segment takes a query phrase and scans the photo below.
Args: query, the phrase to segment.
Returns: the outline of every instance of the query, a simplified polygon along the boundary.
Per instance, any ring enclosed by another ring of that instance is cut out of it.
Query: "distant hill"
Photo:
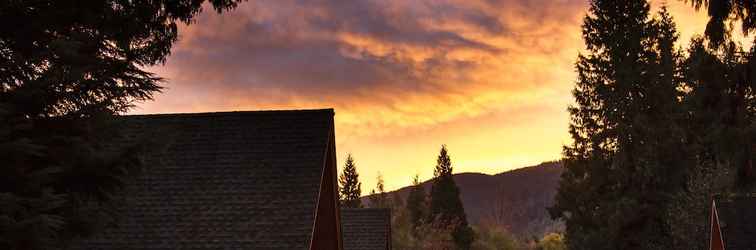
[[[455,174],[454,178],[461,191],[461,196],[468,219],[472,224],[489,223],[505,227],[511,232],[521,237],[539,237],[546,232],[562,229],[562,224],[551,220],[546,209],[553,204],[553,200],[562,170],[561,162],[547,162],[538,165],[513,170],[494,175],[490,175],[478,173],[463,173]],[[404,201],[411,187],[405,187],[389,193],[389,197],[393,197],[396,192]],[[422,184],[428,194],[430,190],[431,182],[427,181]],[[363,197],[364,204],[369,204],[367,198]]]

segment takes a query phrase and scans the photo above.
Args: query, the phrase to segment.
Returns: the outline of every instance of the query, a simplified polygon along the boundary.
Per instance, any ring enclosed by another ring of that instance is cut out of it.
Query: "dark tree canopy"
[[[361,208],[362,206],[360,197],[361,195],[361,183],[359,180],[359,175],[356,169],[356,165],[353,158],[350,153],[347,157],[346,163],[341,175],[339,177],[339,195],[342,207],[355,208]]]
[[[756,2],[748,0],[694,0],[692,2],[696,8],[706,7],[710,19],[705,32],[706,38],[695,38],[689,51],[690,56],[686,65],[687,86],[691,91],[686,99],[694,124],[691,131],[697,134],[697,144],[708,149],[699,152],[712,164],[724,164],[738,173],[736,183],[741,188],[753,188],[753,184],[756,180],[753,165],[756,153],[756,110],[756,59],[756,47],[744,50],[733,38],[735,20],[741,22],[741,31],[746,35],[752,34],[756,27]]]
[[[583,33],[588,55],[579,55],[577,65],[578,79],[573,93],[577,106],[570,107],[571,121],[569,131],[574,142],[564,149],[564,171],[560,184],[555,205],[551,210],[552,215],[566,221],[566,232],[570,249],[670,249],[671,237],[666,223],[668,198],[683,186],[685,178],[686,155],[684,149],[684,131],[677,125],[682,115],[678,90],[681,81],[678,70],[681,55],[674,47],[677,36],[674,24],[664,8],[654,20],[649,18],[650,5],[644,0],[615,1],[593,0],[583,25]]]
[[[419,176],[416,175],[413,179],[413,184],[407,198],[406,205],[406,210],[408,211],[410,223],[412,227],[412,232],[415,233],[417,228],[422,225],[424,218],[425,220],[426,206],[426,196],[425,191],[421,184],[419,180]]]
[[[190,23],[201,10],[203,0],[155,1],[97,0],[69,1],[46,0],[0,0],[0,110],[0,245],[1,249],[53,249],[62,247],[68,239],[93,233],[103,222],[113,218],[112,210],[107,208],[126,175],[138,169],[140,162],[136,147],[114,147],[112,141],[118,137],[117,128],[113,123],[114,116],[126,112],[135,102],[148,100],[159,91],[161,78],[143,69],[165,61],[178,37],[177,22]],[[209,3],[218,11],[227,10],[236,6],[237,1],[215,0]]]
[[[744,34],[747,35],[756,30],[756,3],[751,0],[691,0],[691,2],[696,9],[700,9],[705,7],[709,18],[705,31],[706,35],[714,45],[719,45],[724,42],[729,41],[732,36],[732,28],[735,20],[741,21],[741,29]]]
[[[467,220],[463,205],[460,199],[459,189],[454,180],[452,175],[453,169],[451,160],[445,145],[442,145],[434,171],[434,177],[431,189],[430,198],[429,212],[427,221],[440,223],[443,225],[448,225],[452,227],[452,236],[456,246],[460,249],[469,249],[474,237],[472,230],[469,226]]]

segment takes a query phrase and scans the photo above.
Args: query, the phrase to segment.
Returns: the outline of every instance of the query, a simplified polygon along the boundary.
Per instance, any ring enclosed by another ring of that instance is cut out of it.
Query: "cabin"
[[[143,157],[146,167],[138,176],[128,181],[120,211],[121,216],[116,227],[109,228],[91,238],[80,240],[71,249],[248,249],[288,250],[342,249],[341,225],[337,194],[337,174],[334,129],[334,111],[330,109],[317,110],[259,111],[177,114],[136,115],[123,117],[122,124],[127,138],[123,143],[138,141],[149,141],[155,144]]]
[[[756,197],[746,196],[735,196],[733,197],[718,197],[712,200],[710,219],[710,250],[751,250],[756,249]]]
[[[391,250],[391,211],[387,208],[342,208],[341,213],[341,217],[343,237],[343,244],[344,250]]]

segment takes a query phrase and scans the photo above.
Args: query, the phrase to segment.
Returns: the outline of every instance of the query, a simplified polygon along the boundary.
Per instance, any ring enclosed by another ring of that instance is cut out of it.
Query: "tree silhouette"
[[[360,197],[361,195],[361,184],[359,181],[359,176],[356,169],[356,165],[353,158],[351,154],[349,154],[346,161],[345,166],[342,173],[339,178],[339,182],[340,190],[339,195],[342,207],[355,208],[361,208],[362,206]]]
[[[752,0],[693,0],[689,2],[697,9],[706,7],[709,18],[705,31],[705,33],[715,47],[729,41],[732,37],[732,32],[730,27],[734,26],[735,22],[740,21],[742,31],[746,35],[756,30],[756,6]]]
[[[406,210],[408,211],[410,223],[412,227],[412,233],[417,233],[416,229],[420,227],[424,219],[426,219],[426,213],[427,209],[426,202],[426,196],[425,191],[421,184],[419,180],[419,175],[414,175],[412,186],[407,198],[406,205]]]
[[[676,210],[670,213],[674,220],[672,230],[678,249],[697,249],[707,247],[707,243],[695,239],[708,237],[709,225],[700,222],[708,219],[712,197],[719,194],[736,193],[753,193],[754,181],[753,163],[756,152],[754,145],[756,126],[753,125],[756,114],[756,96],[742,93],[754,93],[743,85],[753,81],[747,77],[751,68],[752,52],[744,52],[740,46],[730,40],[728,34],[722,44],[713,47],[704,37],[694,38],[688,50],[688,57],[683,64],[685,76],[685,87],[688,91],[683,99],[688,115],[685,125],[688,135],[689,153],[696,160],[690,164],[685,191],[676,195],[669,205]]]
[[[751,189],[756,181],[753,164],[756,159],[756,138],[751,135],[756,134],[755,118],[756,114],[756,81],[753,76],[756,71],[756,47],[752,46],[747,52],[734,40],[732,27],[739,22],[744,35],[752,34],[756,29],[756,6],[753,1],[741,0],[714,0],[710,1],[694,0],[693,5],[698,9],[706,5],[709,18],[705,33],[707,39],[693,39],[686,71],[690,93],[687,97],[687,103],[694,117],[693,124],[701,125],[691,131],[697,136],[700,146],[707,148],[706,155],[701,157],[717,164],[725,165],[727,169],[738,173],[737,184],[739,189]]]
[[[589,55],[579,55],[577,63],[578,79],[573,94],[578,106],[570,107],[571,121],[569,131],[573,139],[573,144],[564,148],[564,172],[561,179],[555,205],[551,210],[551,215],[566,221],[566,234],[570,249],[670,249],[671,241],[667,220],[667,203],[670,195],[679,192],[685,181],[685,168],[689,162],[684,143],[684,131],[679,125],[682,115],[678,90],[681,85],[678,72],[681,55],[674,47],[677,36],[672,19],[663,7],[657,19],[649,19],[649,4],[644,0],[614,1],[594,0],[584,21],[583,35]]]
[[[474,238],[472,229],[469,227],[463,205],[459,196],[459,190],[453,179],[452,173],[453,169],[450,157],[448,154],[446,146],[442,145],[434,171],[434,176],[430,196],[430,209],[427,220],[429,222],[433,221],[445,224],[453,228],[452,235],[456,246],[460,249],[469,249]]]
[[[143,69],[164,62],[178,36],[177,22],[190,23],[199,12],[204,1],[177,0],[173,1],[132,1],[98,0],[72,1],[41,0],[37,1],[0,1],[0,72],[0,153],[2,161],[0,174],[0,249],[52,249],[62,247],[68,239],[89,234],[111,218],[114,210],[108,206],[127,175],[137,170],[141,161],[135,148],[114,146],[113,140],[118,138],[117,127],[113,123],[114,116],[126,112],[135,102],[148,100],[162,88],[158,85],[162,79]],[[213,0],[211,5],[218,11],[234,8],[237,1]]]

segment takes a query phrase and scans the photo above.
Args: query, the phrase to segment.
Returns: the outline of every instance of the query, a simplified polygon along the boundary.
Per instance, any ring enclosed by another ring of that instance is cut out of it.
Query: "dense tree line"
[[[754,93],[756,65],[752,58],[755,51],[745,52],[732,38],[726,16],[743,17],[745,32],[754,28],[749,16],[752,6],[736,1],[709,1],[711,20],[703,37],[695,37],[687,51],[676,48],[677,34],[674,22],[664,7],[652,17],[648,2],[644,0],[613,1],[593,0],[583,25],[586,53],[579,56],[576,65],[578,77],[573,94],[577,105],[569,108],[571,119],[569,131],[574,142],[564,148],[564,171],[554,206],[550,210],[552,217],[565,220],[567,241],[570,249],[703,249],[706,242],[708,203],[713,194],[747,192],[752,189],[755,131],[756,97]],[[699,6],[703,1],[693,1]]]
[[[406,197],[402,197],[398,191],[389,196],[383,186],[383,179],[379,172],[376,187],[365,197],[368,201],[367,206],[371,208],[386,208],[391,209],[391,231],[392,249],[407,250],[426,249],[430,250],[445,249],[502,250],[530,249],[541,250],[562,250],[566,248],[562,234],[554,233],[543,235],[532,235],[532,238],[519,238],[512,234],[505,228],[495,223],[482,223],[478,225],[468,225],[466,215],[460,197],[460,191],[453,179],[453,170],[451,158],[445,145],[440,150],[434,170],[434,178],[429,181],[431,185],[431,189],[426,191],[417,174],[412,178],[412,185]],[[341,207],[354,207],[355,202],[349,202],[343,197],[359,197],[354,186],[359,185],[353,156],[349,155],[339,179],[348,181],[340,181]]]
[[[459,189],[452,178],[453,169],[451,159],[444,144],[439,153],[432,182],[431,192],[427,195],[421,184],[418,176],[414,176],[412,189],[405,201],[396,192],[393,197],[389,197],[385,192],[382,175],[378,174],[376,188],[372,190],[368,198],[371,208],[392,208],[392,236],[396,249],[472,249],[474,238],[473,229],[469,226],[460,197]],[[342,206],[356,207],[351,204],[359,204],[359,199],[355,202],[350,202],[347,197],[359,197],[359,188],[354,188],[360,184],[353,159],[350,154],[340,177],[340,190]]]

